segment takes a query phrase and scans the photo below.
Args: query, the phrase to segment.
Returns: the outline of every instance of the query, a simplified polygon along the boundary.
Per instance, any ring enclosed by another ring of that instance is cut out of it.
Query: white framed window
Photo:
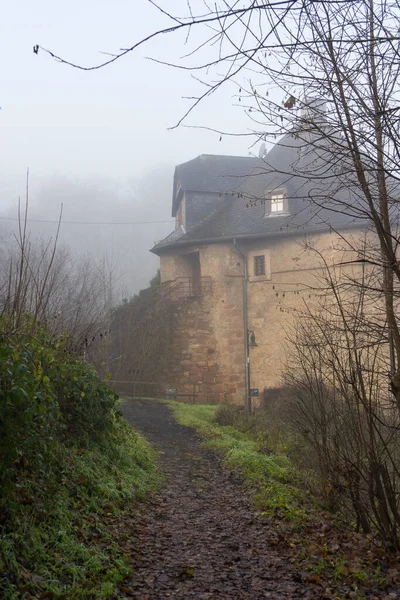
[[[288,199],[287,192],[286,188],[282,187],[283,188],[278,188],[265,192],[265,209],[264,216],[277,216],[288,213]]]
[[[276,213],[283,212],[284,210],[284,196],[281,192],[276,194],[271,194],[271,201],[270,212],[272,213]]]

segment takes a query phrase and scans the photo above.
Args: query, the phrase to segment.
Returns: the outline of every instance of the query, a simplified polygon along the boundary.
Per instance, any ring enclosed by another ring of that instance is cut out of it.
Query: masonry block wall
[[[161,282],[172,281],[188,273],[184,253],[199,251],[201,276],[211,277],[212,283],[210,290],[202,296],[181,299],[175,304],[178,324],[174,332],[170,358],[170,366],[166,375],[166,386],[177,388],[178,392],[190,395],[195,391],[197,402],[227,402],[241,405],[245,404],[245,338],[243,314],[243,284],[244,264],[231,242],[198,246],[163,255],[161,259]],[[260,395],[265,388],[281,386],[285,363],[290,355],[289,338],[297,319],[307,303],[311,306],[317,303],[321,288],[321,263],[316,253],[306,249],[303,236],[286,236],[253,241],[241,241],[240,248],[248,257],[249,276],[247,288],[248,308],[248,328],[254,331],[258,347],[250,349],[251,371],[250,387],[259,389]],[[308,244],[313,245],[321,251],[330,265],[348,260],[351,255],[336,233],[322,233],[308,237]],[[256,277],[254,271],[254,256],[266,256],[266,276]],[[362,235],[358,232],[351,232],[354,239]]]
[[[178,326],[174,330],[169,372],[166,376],[166,382],[177,389],[179,393],[192,394],[194,388],[197,402],[224,402],[243,404],[245,395],[245,383],[243,311],[243,288],[242,265],[230,245],[217,244],[190,249],[190,251],[199,250],[200,256],[201,277],[211,277],[211,287],[203,296],[181,299],[176,304]],[[185,251],[178,255],[162,255],[161,260],[161,283],[174,280],[182,276]]]
[[[349,261],[355,258],[354,254],[336,232],[308,235],[306,240],[301,236],[283,236],[242,244],[248,257],[249,269],[248,298],[248,327],[255,332],[257,347],[250,350],[251,372],[250,387],[259,388],[260,392],[265,389],[278,387],[282,385],[285,366],[292,350],[290,339],[293,335],[296,323],[307,306],[312,310],[318,305],[321,295],[326,295],[326,287],[323,279],[324,271],[317,253],[307,248],[313,247],[321,253],[329,266]],[[253,276],[253,256],[262,254],[266,256],[269,267],[266,278],[257,278]],[[364,236],[361,232],[354,231],[348,234],[349,241]],[[346,270],[339,266],[337,271],[344,280],[346,276]],[[358,240],[356,245],[361,246]]]

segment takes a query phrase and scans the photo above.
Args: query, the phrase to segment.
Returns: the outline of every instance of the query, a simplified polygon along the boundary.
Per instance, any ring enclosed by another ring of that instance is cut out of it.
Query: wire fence
[[[191,390],[184,392],[178,392],[176,388],[157,382],[128,381],[120,380],[107,380],[105,383],[119,395],[123,396],[127,396],[133,399],[147,397],[174,400],[180,400],[195,403],[196,401],[196,389],[194,384]]]

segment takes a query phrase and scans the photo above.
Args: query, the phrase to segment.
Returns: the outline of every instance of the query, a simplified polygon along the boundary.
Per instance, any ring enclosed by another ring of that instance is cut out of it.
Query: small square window
[[[254,256],[254,275],[257,276],[265,276],[266,273],[265,268],[265,257],[264,255],[260,255],[258,256]]]
[[[271,213],[283,212],[284,208],[284,198],[283,194],[272,194],[271,197]]]

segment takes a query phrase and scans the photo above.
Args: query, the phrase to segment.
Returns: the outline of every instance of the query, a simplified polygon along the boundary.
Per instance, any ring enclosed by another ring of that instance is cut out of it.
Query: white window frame
[[[284,202],[285,196],[282,192],[280,193],[271,194],[270,207],[270,212],[273,214],[284,212]]]
[[[285,187],[282,187],[271,190],[265,190],[265,208],[264,217],[276,217],[288,214],[288,203],[287,190]]]

